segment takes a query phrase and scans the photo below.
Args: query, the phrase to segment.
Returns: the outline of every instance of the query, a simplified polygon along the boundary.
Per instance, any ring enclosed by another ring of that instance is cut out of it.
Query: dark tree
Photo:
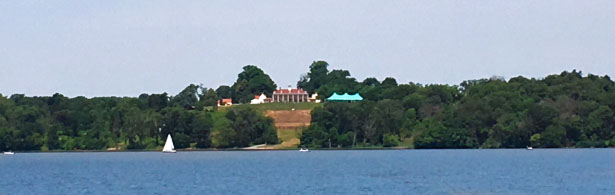
[[[215,91],[218,95],[218,99],[231,98],[232,96],[233,91],[232,88],[226,85],[220,85]]]
[[[305,90],[310,94],[316,92],[319,88],[327,83],[327,76],[329,72],[328,69],[329,64],[327,62],[323,61],[315,61],[309,66],[310,70],[307,74],[307,75],[302,76],[301,80],[297,83],[297,86]]]
[[[177,95],[176,96],[172,98],[172,105],[182,107],[188,109],[193,109],[196,104],[198,100],[198,92],[199,86],[198,86],[194,84],[191,84],[188,86]]]
[[[240,74],[239,72],[237,80],[232,86],[233,92],[233,102],[247,103],[253,98],[255,94],[265,93],[266,95],[270,96],[277,87],[273,80],[259,68],[255,66],[251,65],[243,66],[243,70]]]

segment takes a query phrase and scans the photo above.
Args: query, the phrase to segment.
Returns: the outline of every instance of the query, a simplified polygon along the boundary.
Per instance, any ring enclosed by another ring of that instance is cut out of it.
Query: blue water
[[[531,151],[523,150],[392,150],[370,151],[314,151],[307,153],[295,151],[231,151],[181,152],[174,154],[165,154],[157,152],[35,153],[18,153],[12,156],[0,155],[0,194],[615,194],[615,149],[536,149]]]

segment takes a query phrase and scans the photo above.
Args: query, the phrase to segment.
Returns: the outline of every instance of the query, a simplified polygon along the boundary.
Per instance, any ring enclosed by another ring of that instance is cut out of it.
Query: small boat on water
[[[310,150],[306,148],[302,148],[298,151],[303,152],[310,152]]]
[[[528,147],[527,145],[526,150],[533,150],[533,147],[529,146]]]
[[[171,135],[169,134],[167,137],[167,139],[162,151],[164,153],[176,153],[176,149],[175,151],[174,146]]]
[[[14,155],[14,152],[10,151],[7,151],[2,153],[5,155]]]

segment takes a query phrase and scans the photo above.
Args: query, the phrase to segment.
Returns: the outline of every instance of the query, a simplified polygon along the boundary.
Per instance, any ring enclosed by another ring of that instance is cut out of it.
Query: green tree
[[[305,75],[301,77],[300,81],[298,81],[297,86],[305,90],[309,93],[311,94],[317,91],[319,88],[327,83],[327,76],[329,72],[328,68],[329,64],[327,62],[323,61],[314,61],[310,66],[310,71]]]
[[[230,87],[226,85],[220,85],[215,91],[218,95],[218,99],[231,98],[233,93],[233,89]]]
[[[196,115],[192,124],[193,131],[192,129],[193,133],[191,137],[195,140],[197,149],[198,148],[207,148],[211,146],[210,136],[211,130],[213,127],[213,120],[211,114],[202,112],[197,114]]]
[[[383,139],[383,146],[387,147],[391,147],[398,146],[399,144],[399,137],[395,134],[384,134]]]
[[[255,94],[265,93],[266,95],[270,96],[277,87],[276,85],[268,75],[264,73],[264,71],[257,67],[253,65],[248,65],[243,67],[243,71],[240,73],[238,75],[237,81],[232,85],[233,91],[233,101],[243,103],[247,103],[252,100]]]
[[[168,106],[168,104],[169,98],[167,93],[163,93],[161,94],[152,94],[148,96],[148,104],[150,108],[156,110],[154,111],[159,111],[164,108]]]
[[[217,105],[218,97],[218,96],[214,90],[212,89],[208,89],[200,98],[198,103],[197,104],[197,110],[202,110],[203,108],[208,107],[215,109]]]
[[[413,129],[414,127],[417,123],[417,114],[415,109],[413,108],[411,108],[406,111],[402,120],[402,125],[400,131],[400,137],[403,138],[410,138],[412,135]]]
[[[176,96],[172,98],[172,104],[176,106],[182,107],[187,109],[192,108],[195,106],[198,100],[198,92],[199,86],[192,84],[188,86],[177,95]]]
[[[273,144],[278,143],[277,134],[276,130],[273,124],[273,120],[271,118],[265,117],[255,111],[249,107],[235,107],[228,110],[226,114],[226,118],[234,122],[232,122],[231,126],[237,134],[236,133],[235,140],[235,146],[240,147],[244,147],[248,146],[252,144]]]
[[[365,80],[361,83],[366,86],[371,86],[376,87],[380,85],[380,83],[376,78],[372,77],[369,77],[365,79],[363,79]]]
[[[386,87],[397,87],[398,85],[397,81],[393,78],[392,77],[388,77],[384,79],[381,84],[382,85]]]
[[[223,115],[214,115],[214,122],[212,131],[210,135],[212,147],[217,148],[228,148],[233,147],[236,145],[234,142],[236,134],[237,134],[233,128],[230,127],[232,122]]]
[[[551,148],[564,147],[566,144],[566,131],[563,126],[556,124],[547,127],[545,131],[541,134],[540,143],[542,147],[547,147]]]

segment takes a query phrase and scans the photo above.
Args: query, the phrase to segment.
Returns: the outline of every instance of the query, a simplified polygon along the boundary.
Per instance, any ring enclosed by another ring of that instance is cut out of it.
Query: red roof
[[[298,88],[300,89],[279,89],[274,91],[274,94],[307,94],[307,92],[302,89]]]
[[[254,98],[255,99],[259,99],[260,96],[259,95],[255,95]]]
[[[232,99],[228,98],[229,99],[222,99],[221,102],[226,103],[232,103]]]

